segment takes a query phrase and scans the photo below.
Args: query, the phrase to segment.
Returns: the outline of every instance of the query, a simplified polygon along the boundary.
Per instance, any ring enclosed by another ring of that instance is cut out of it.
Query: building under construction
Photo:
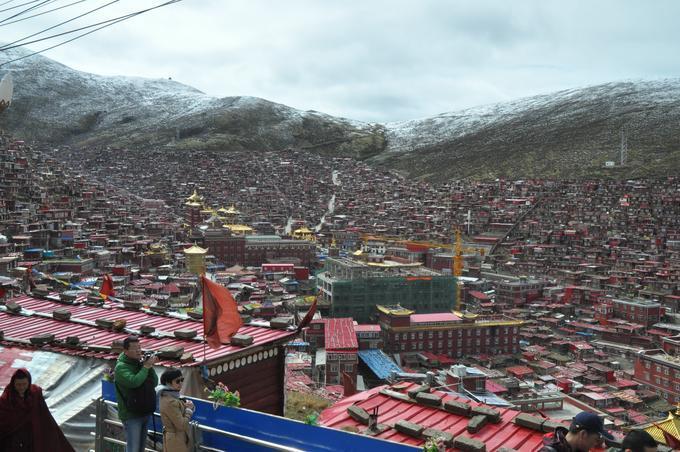
[[[451,311],[456,306],[456,277],[443,275],[417,264],[408,264],[386,261],[379,263],[364,262],[340,257],[331,257],[326,259],[324,271],[317,276],[321,300],[330,304],[330,313],[332,317],[350,317],[359,322],[368,322],[377,318],[376,305],[399,305],[417,312],[426,313]]]

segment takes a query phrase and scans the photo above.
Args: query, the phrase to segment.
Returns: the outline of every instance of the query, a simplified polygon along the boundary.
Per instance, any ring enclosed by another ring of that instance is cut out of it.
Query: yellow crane
[[[456,304],[455,311],[460,312],[461,310],[461,283],[459,279],[462,273],[464,263],[463,260],[463,251],[461,233],[459,229],[455,229],[455,240],[454,253],[452,259],[452,275],[456,277]]]

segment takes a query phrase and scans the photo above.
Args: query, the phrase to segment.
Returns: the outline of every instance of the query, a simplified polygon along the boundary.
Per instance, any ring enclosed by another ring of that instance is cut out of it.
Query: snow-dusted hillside
[[[311,111],[307,112],[253,97],[211,97],[193,88],[171,80],[116,76],[106,77],[77,71],[43,56],[34,56],[10,64],[0,69],[0,74],[11,71],[15,82],[15,93],[12,107],[3,118],[3,127],[24,138],[78,145],[107,145],[145,148],[151,146],[204,147],[224,149],[237,148],[241,149],[266,150],[290,147],[308,147],[330,152],[365,152],[363,141],[377,131],[382,143],[382,131],[375,126]],[[18,48],[0,53],[0,63],[28,54],[27,50]]]
[[[485,127],[501,125],[523,117],[532,112],[553,110],[549,120],[554,123],[562,121],[568,121],[580,115],[593,113],[592,107],[603,102],[608,103],[605,108],[610,110],[612,114],[620,114],[632,109],[674,107],[680,100],[680,79],[669,79],[657,81],[640,81],[621,82],[561,91],[545,95],[534,96],[498,104],[494,104],[457,111],[426,118],[385,124],[388,153],[410,152],[456,139],[462,138],[467,134],[476,132]],[[635,124],[621,124],[625,128],[635,128]]]
[[[401,170],[413,176],[436,180],[460,177],[493,178],[501,176],[512,177],[626,177],[673,174],[680,169],[680,136],[677,132],[680,126],[680,78],[652,81],[626,81],[563,91],[417,120],[386,124],[386,151],[373,159],[377,163]],[[603,169],[606,161],[619,162],[620,132],[623,128],[628,142],[628,158],[626,166]]]
[[[602,176],[625,177],[672,174],[680,170],[680,79],[620,82],[564,91],[398,123],[369,124],[310,111],[303,111],[262,99],[250,97],[214,98],[186,85],[165,79],[154,80],[130,77],[105,77],[76,71],[43,56],[34,56],[0,68],[0,77],[9,70],[14,77],[15,94],[11,107],[0,115],[0,126],[18,137],[56,145],[124,147],[134,149],[160,148],[268,151],[294,147],[334,156],[350,156],[399,170],[413,177],[435,180],[454,178],[537,177],[579,177]],[[620,129],[625,129],[629,149],[627,166],[604,169],[605,161],[618,161]],[[27,50],[15,49],[0,53],[0,63],[26,54]]]

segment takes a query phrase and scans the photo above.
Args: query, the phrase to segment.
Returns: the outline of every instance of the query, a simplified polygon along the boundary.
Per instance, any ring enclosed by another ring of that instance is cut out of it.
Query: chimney
[[[342,377],[343,391],[343,396],[348,397],[356,393],[356,384],[354,380],[351,375],[345,372],[340,373]]]

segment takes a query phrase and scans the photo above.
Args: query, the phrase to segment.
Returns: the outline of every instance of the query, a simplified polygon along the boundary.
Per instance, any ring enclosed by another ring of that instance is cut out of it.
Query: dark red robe
[[[19,369],[14,374],[0,397],[0,452],[19,451],[46,452],[74,452],[73,448],[69,443],[51,414],[43,396],[42,390],[39,386],[31,384],[31,375],[26,369]],[[14,388],[15,381],[20,370],[28,376],[29,388],[22,398]],[[25,444],[21,448],[19,444]]]

